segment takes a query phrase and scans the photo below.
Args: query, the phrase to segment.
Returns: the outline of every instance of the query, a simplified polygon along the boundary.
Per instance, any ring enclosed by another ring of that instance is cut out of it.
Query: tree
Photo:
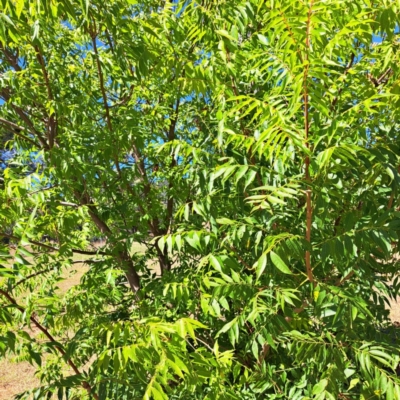
[[[400,398],[400,382],[396,375],[399,348],[384,305],[399,292],[395,253],[399,247],[398,185],[399,181],[399,73],[398,4],[394,1],[207,1],[44,1],[3,0],[1,40],[1,127],[13,133],[13,167],[5,168],[0,226],[12,226],[12,232],[0,231],[16,245],[13,256],[5,245],[0,277],[2,332],[0,354],[15,353],[37,364],[43,385],[34,392],[37,399],[57,391],[59,398],[132,399],[210,399],[313,398],[317,399]],[[61,298],[56,285],[75,266],[77,254],[87,255],[89,268],[80,283]],[[146,254],[134,254],[129,250],[135,241],[147,245]],[[90,247],[90,238],[101,235],[107,239],[101,248]],[[24,328],[32,323],[42,332],[43,338],[28,334]],[[67,372],[58,366],[61,360],[71,369]],[[53,243],[43,240],[46,235],[58,239]],[[154,272],[154,260],[158,262],[159,275]]]

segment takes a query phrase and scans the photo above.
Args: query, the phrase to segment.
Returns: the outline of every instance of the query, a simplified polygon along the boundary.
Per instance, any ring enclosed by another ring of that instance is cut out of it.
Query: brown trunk
[[[134,267],[133,262],[129,255],[125,252],[123,252],[120,256],[122,263],[123,261],[123,266],[122,268],[125,272],[128,282],[133,292],[136,293],[140,288],[140,278],[136,271]]]
[[[117,259],[121,263],[120,267],[125,273],[130,286],[133,292],[136,293],[140,288],[140,278],[136,271],[134,267],[133,262],[127,250],[123,250],[118,252]],[[80,204],[88,206],[88,211],[91,218],[94,223],[100,231],[107,236],[111,235],[111,230],[106,223],[99,218],[97,208],[93,203],[90,197],[87,193],[80,193],[77,191],[75,191],[75,197],[79,200]]]
[[[161,274],[163,274],[164,271],[170,271],[171,269],[171,262],[168,255],[168,253],[165,248],[164,251],[160,251],[162,250],[158,247],[158,242],[157,240],[156,246]]]

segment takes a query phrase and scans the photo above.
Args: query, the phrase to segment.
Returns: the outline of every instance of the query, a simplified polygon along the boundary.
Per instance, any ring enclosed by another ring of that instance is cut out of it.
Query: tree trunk
[[[161,272],[162,275],[164,271],[170,271],[171,269],[171,262],[169,258],[167,250],[165,248],[162,252],[158,245],[158,241],[157,240],[156,247],[158,256],[158,260]]]
[[[129,284],[131,289],[135,294],[140,288],[140,278],[134,267],[133,262],[127,251],[124,251],[119,254],[119,260],[122,264],[122,268],[126,275]]]

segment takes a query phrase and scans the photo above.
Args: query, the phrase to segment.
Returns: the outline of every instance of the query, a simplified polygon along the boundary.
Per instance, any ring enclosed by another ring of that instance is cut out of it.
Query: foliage
[[[0,39],[0,118],[0,123],[14,157],[1,174],[0,235],[12,244],[1,244],[0,295],[0,355],[14,354],[37,365],[42,384],[33,394],[40,399],[57,392],[58,398],[133,399],[400,399],[400,381],[397,376],[399,345],[385,305],[399,293],[398,262],[400,215],[398,200],[400,177],[399,120],[400,98],[398,1],[353,0],[301,1],[288,0],[160,1],[155,0],[59,1],[2,0]],[[58,283],[72,270],[81,256],[91,268],[63,298],[57,291]],[[147,246],[144,255],[129,250],[136,241]],[[104,244],[92,246],[91,239],[104,236]],[[40,334],[26,329],[33,325]]]

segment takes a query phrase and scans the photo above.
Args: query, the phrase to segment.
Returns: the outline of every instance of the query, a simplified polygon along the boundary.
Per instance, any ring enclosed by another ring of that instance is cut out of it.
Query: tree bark
[[[127,250],[117,251],[117,259],[121,265],[121,269],[125,272],[127,279],[131,289],[135,294],[140,288],[140,278],[136,271],[132,260]],[[101,232],[107,236],[109,236],[113,233],[106,223],[98,216],[98,212],[96,207],[93,203],[90,197],[87,193],[80,193],[77,191],[74,192],[75,196],[80,203],[88,207],[89,214],[92,220],[97,227]]]

